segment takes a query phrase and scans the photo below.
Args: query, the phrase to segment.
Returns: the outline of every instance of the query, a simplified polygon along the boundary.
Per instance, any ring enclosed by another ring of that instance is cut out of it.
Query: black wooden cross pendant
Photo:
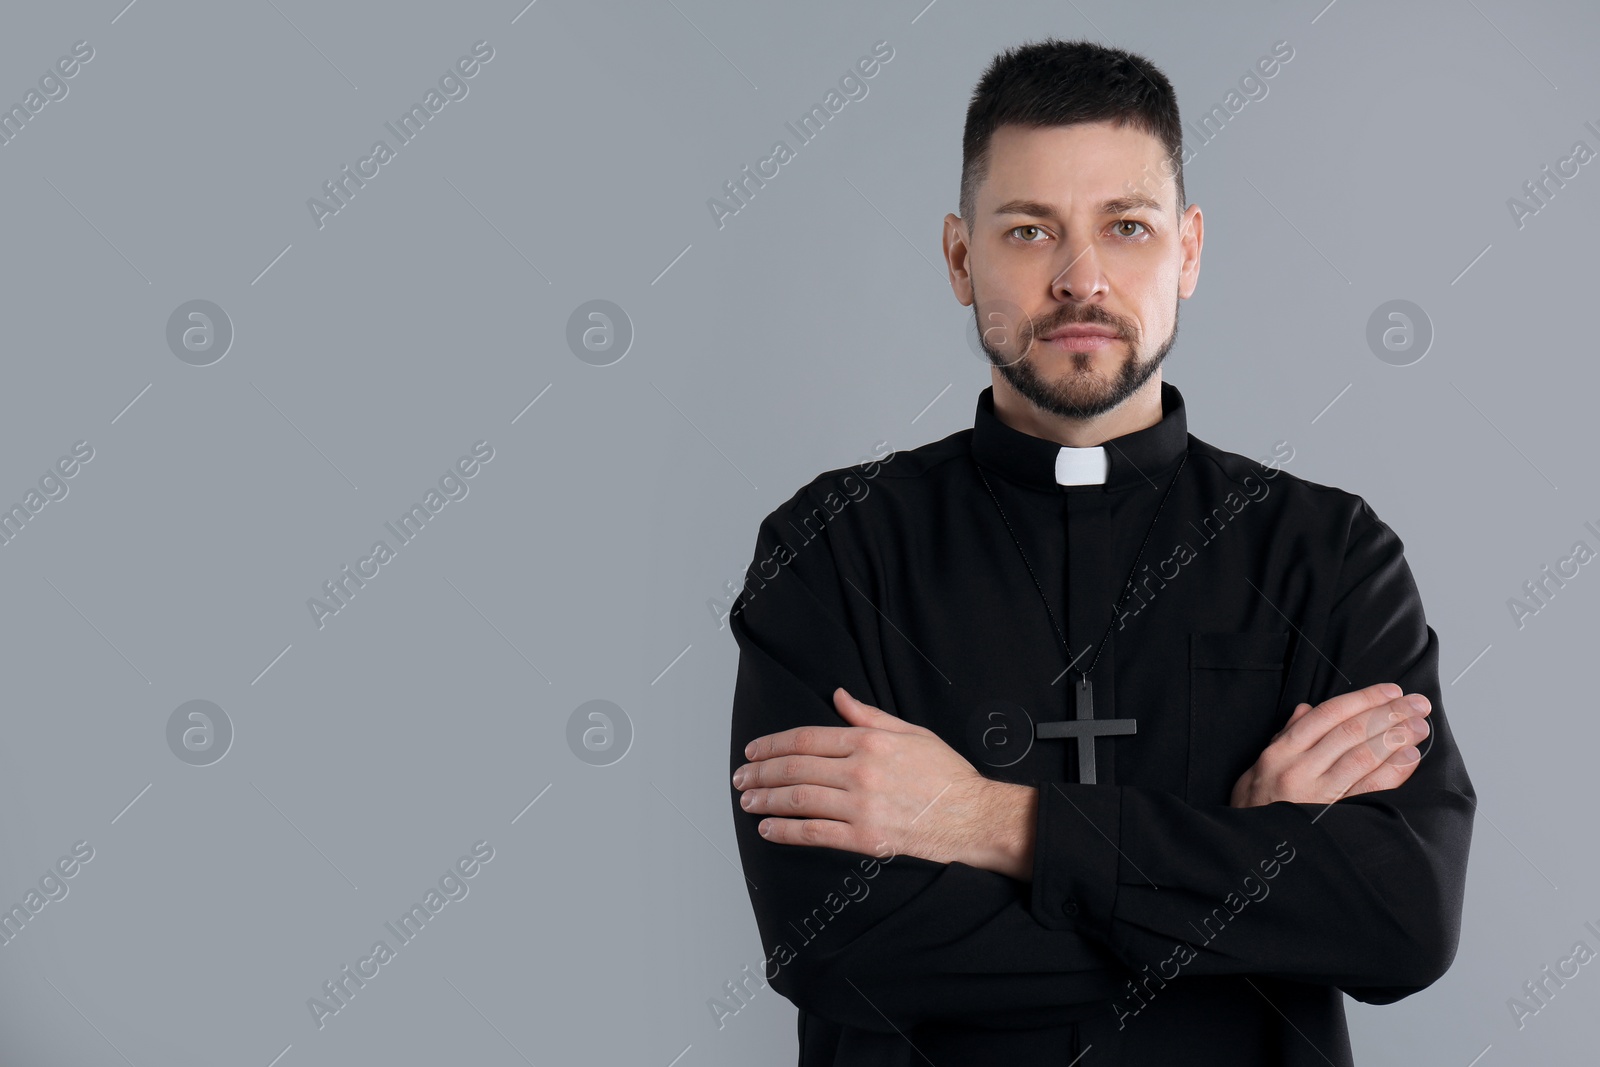
[[[1035,726],[1035,737],[1041,739],[1076,738],[1077,744],[1079,783],[1096,785],[1095,752],[1094,739],[1099,736],[1136,734],[1136,719],[1095,720],[1091,684],[1086,675],[1081,675],[1075,690],[1075,720],[1040,723]]]

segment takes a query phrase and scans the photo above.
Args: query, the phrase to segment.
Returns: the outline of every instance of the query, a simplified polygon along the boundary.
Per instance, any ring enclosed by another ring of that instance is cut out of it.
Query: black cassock
[[[1341,992],[1373,1004],[1394,1002],[1435,982],[1456,954],[1475,795],[1447,722],[1438,677],[1438,645],[1396,535],[1360,497],[1211,446],[1189,434],[1180,392],[1162,383],[1163,421],[1105,443],[1103,483],[1065,484],[1085,454],[1009,428],[994,415],[992,387],[980,394],[973,428],[875,462],[823,473],[766,518],[729,622],[740,652],[732,715],[729,775],[751,738],[805,724],[844,725],[831,704],[834,687],[937,733],[988,777],[1040,788],[1031,883],[963,864],[766,842],[730,787],[739,849],[772,987],[799,1007],[800,1065],[1069,1065],[1343,1065],[1352,1063]],[[1400,788],[1318,803],[1230,808],[1230,789],[1301,702],[1313,703],[1382,681],[1433,702],[1420,768]],[[1074,686],[1111,623],[1090,678],[1095,719],[1135,719],[1137,732],[1085,741],[1036,735],[1037,726],[1076,719]],[[1149,537],[1121,613],[1112,615],[1147,530]],[[1094,784],[1080,777],[1079,745],[1093,744]],[[1072,675],[1046,600],[1077,661]]]

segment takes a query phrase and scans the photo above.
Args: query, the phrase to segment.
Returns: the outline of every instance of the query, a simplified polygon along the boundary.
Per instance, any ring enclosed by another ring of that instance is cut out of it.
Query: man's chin
[[[1084,388],[1080,387],[1066,387],[1047,381],[1035,381],[1027,384],[1019,383],[1013,380],[1012,384],[1015,391],[1044,412],[1054,415],[1073,417],[1090,417],[1108,410],[1115,405],[1111,402],[1117,391],[1111,387]]]
[[[1076,394],[1065,396],[1057,394],[1058,400],[1056,407],[1058,412],[1082,418],[1094,417],[1105,413],[1118,406],[1122,399],[1103,393],[1098,393],[1092,396],[1084,396]]]
[[[1095,408],[1110,403],[1118,392],[1118,384],[1094,372],[1071,371],[1057,376],[1045,376],[1038,381],[1045,391],[1066,405],[1078,408]]]

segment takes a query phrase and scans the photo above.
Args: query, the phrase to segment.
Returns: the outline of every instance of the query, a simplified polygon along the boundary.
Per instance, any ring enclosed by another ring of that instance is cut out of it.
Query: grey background
[[[1588,566],[1520,630],[1506,604],[1600,520],[1590,402],[1600,164],[1589,164],[1519,230],[1505,203],[1600,121],[1594,10],[1576,2],[1112,4],[634,2],[411,4],[111,2],[7,7],[0,39],[0,103],[16,102],[79,39],[96,54],[0,154],[7,240],[0,281],[7,357],[0,403],[0,503],[16,502],[79,439],[95,456],[0,554],[5,708],[0,760],[0,903],[11,906],[80,839],[96,854],[0,954],[0,1060],[8,1065],[445,1063],[792,1064],[794,1008],[768,988],[719,1029],[706,1002],[763,955],[735,859],[725,762],[736,647],[713,609],[749,561],[758,520],[817,472],[963,429],[988,372],[970,351],[938,250],[942,215],[955,209],[964,107],[995,51],[1046,34],[1106,41],[1147,54],[1171,76],[1191,123],[1282,39],[1295,56],[1186,168],[1189,196],[1206,214],[1204,269],[1164,374],[1184,391],[1197,436],[1253,457],[1289,441],[1292,473],[1361,493],[1402,537],[1441,645],[1445,703],[1481,798],[1460,953],[1444,980],[1393,1007],[1349,1006],[1360,1063],[1589,1063],[1600,977],[1590,965],[1519,1031],[1506,1002],[1600,923],[1592,802],[1596,755],[1592,671],[1600,567]],[[469,887],[320,1031],[305,1005],[479,839],[496,850]],[[480,439],[496,450],[468,489],[319,630],[306,605]],[[305,206],[480,39],[495,58],[321,230]],[[1437,332],[1427,357],[1406,368],[1380,362],[1364,340],[1368,316],[1391,298],[1417,302]],[[193,298],[220,304],[236,332],[225,359],[194,368],[166,346],[168,315]],[[220,763],[187,766],[166,745],[168,716],[195,698],[221,705],[236,734]],[[625,359],[592,367],[567,347],[568,316],[589,299],[615,301],[636,330]],[[635,735],[623,760],[591,767],[568,746],[568,718],[595,698],[623,708]],[[785,129],[881,39],[895,55],[813,142],[799,147]],[[797,156],[720,230],[705,202],[782,137]]]

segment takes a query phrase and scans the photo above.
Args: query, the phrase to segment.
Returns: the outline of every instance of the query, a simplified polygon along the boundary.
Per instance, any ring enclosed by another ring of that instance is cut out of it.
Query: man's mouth
[[[1091,352],[1101,350],[1120,340],[1115,331],[1108,327],[1089,324],[1077,324],[1058,329],[1038,339],[1043,343],[1061,351],[1076,352]]]

